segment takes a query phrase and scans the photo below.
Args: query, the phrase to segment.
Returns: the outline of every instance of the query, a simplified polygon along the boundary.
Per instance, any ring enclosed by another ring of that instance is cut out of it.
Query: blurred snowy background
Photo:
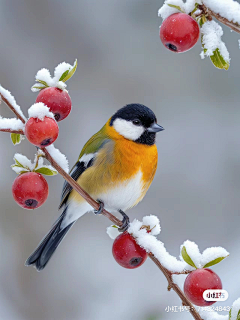
[[[134,209],[128,212],[131,218],[154,214],[160,217],[162,229],[160,237],[171,254],[179,255],[179,246],[187,239],[195,241],[202,251],[209,246],[222,246],[232,253],[230,257],[213,269],[221,276],[224,287],[230,294],[229,300],[218,305],[230,306],[239,295],[239,254],[240,160],[239,52],[238,41],[239,35],[225,28],[224,38],[232,58],[229,72],[214,69],[209,59],[201,60],[199,56],[201,48],[199,44],[186,54],[176,54],[166,50],[160,42],[158,34],[161,21],[156,14],[164,0],[44,0],[40,1],[24,0],[0,0],[0,23],[1,29],[0,54],[0,83],[12,92],[25,113],[37,96],[30,91],[36,71],[45,66],[53,72],[55,66],[62,61],[72,63],[76,57],[79,63],[77,72],[68,85],[73,104],[73,110],[70,116],[60,124],[60,137],[55,145],[65,153],[73,166],[83,145],[90,136],[97,131],[116,110],[128,103],[137,102],[145,104],[154,110],[165,131],[158,135],[159,165],[155,179],[143,202]],[[14,152],[22,152],[33,159],[35,150],[27,141],[14,148],[7,133],[0,135],[1,154],[0,203],[0,248],[1,252],[0,275],[0,320],[105,320],[192,319],[188,313],[165,313],[166,306],[181,305],[175,293],[167,291],[167,282],[154,264],[149,260],[140,268],[134,271],[124,269],[117,265],[111,254],[112,241],[104,231],[110,223],[103,217],[96,217],[92,214],[85,215],[73,228],[43,273],[37,273],[35,269],[23,267],[25,260],[38,244],[58,215],[57,211],[63,180],[60,175],[49,179],[50,195],[45,205],[34,212],[22,210],[12,199],[11,185],[16,175],[10,168]],[[12,116],[3,103],[0,107],[2,116]]]

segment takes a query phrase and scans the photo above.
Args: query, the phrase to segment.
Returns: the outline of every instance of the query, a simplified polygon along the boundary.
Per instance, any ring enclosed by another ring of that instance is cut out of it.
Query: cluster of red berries
[[[184,284],[184,292],[187,298],[194,304],[198,306],[209,306],[215,303],[215,301],[208,301],[204,300],[203,296],[204,290],[215,289],[222,289],[222,283],[220,277],[214,272],[210,269],[206,268],[203,268],[192,271],[187,277]],[[113,256],[118,264],[125,268],[134,269],[140,267],[146,260],[148,255],[144,248],[138,245],[136,241],[133,236],[126,231],[118,236],[115,240],[113,244],[112,251]]]
[[[194,19],[189,15],[185,13],[175,13],[166,18],[163,22],[160,28],[160,38],[164,46],[170,50],[177,53],[184,52],[192,48],[197,42],[199,38],[200,33],[200,29],[198,24],[195,19]]]
[[[25,128],[25,134],[27,138],[30,142],[36,146],[41,147],[45,147],[51,144],[57,139],[59,131],[58,125],[55,121],[60,121],[66,118],[69,114],[71,110],[71,99],[67,91],[54,87],[49,87],[40,91],[35,103],[41,102],[48,107],[50,111],[54,114],[55,120],[46,116],[43,120],[36,118],[30,118],[27,122]]]
[[[55,87],[49,87],[40,91],[35,102],[40,102],[44,103],[54,115],[55,119],[46,116],[43,120],[31,117],[27,122],[25,128],[25,134],[28,140],[37,147],[45,147],[50,145],[57,139],[59,131],[58,125],[56,121],[60,121],[66,118],[69,114],[71,110],[71,99],[67,91],[59,89]],[[15,180],[12,186],[12,193],[15,200],[20,206],[26,209],[35,209],[41,206],[46,200],[48,196],[48,185],[46,180],[39,172],[27,172],[23,171]]]

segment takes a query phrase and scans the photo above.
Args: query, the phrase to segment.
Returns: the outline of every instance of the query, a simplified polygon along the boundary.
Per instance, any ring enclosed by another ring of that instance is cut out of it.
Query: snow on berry
[[[18,106],[14,97],[11,93],[11,92],[5,89],[0,85],[0,93],[12,106],[21,117],[25,120],[26,120],[26,119],[22,111],[20,106],[19,105]]]
[[[9,129],[13,131],[23,130],[24,129],[24,125],[20,119],[12,118],[2,118],[0,115],[0,129]]]
[[[66,173],[70,172],[69,171],[69,164],[67,159],[65,155],[58,150],[60,149],[55,148],[53,144],[45,148],[47,149],[47,150],[51,156]]]
[[[219,49],[220,53],[225,61],[229,64],[230,60],[229,53],[226,47],[224,42],[222,42],[221,37],[223,35],[223,31],[221,26],[219,24],[212,20],[213,21],[208,21],[204,23],[201,29],[202,37],[202,43],[204,48],[204,52],[200,54],[203,59],[205,55],[206,56],[211,56],[213,55],[215,50]]]
[[[162,18],[164,20],[174,13],[178,13],[180,11],[179,9],[181,9],[181,11],[186,13],[187,14],[188,14],[194,10],[196,4],[202,4],[202,1],[200,0],[188,0],[185,2],[184,2],[181,0],[165,0],[165,1],[162,7],[160,8],[158,12],[158,16]],[[179,8],[178,10],[177,7]]]
[[[41,102],[39,102],[34,104],[28,109],[28,112],[29,118],[38,118],[38,119],[43,121],[45,117],[51,118],[54,119],[54,114],[51,112],[50,111],[48,106]]]

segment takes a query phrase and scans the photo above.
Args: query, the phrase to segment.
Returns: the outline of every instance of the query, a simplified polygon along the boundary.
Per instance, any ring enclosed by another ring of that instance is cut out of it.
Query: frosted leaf
[[[224,248],[220,247],[211,247],[213,248],[208,248],[203,251],[201,259],[201,263],[202,267],[203,267],[213,261],[215,261],[220,258],[222,258],[221,260],[227,257],[229,254]]]
[[[187,252],[187,253],[193,262],[194,264],[197,268],[201,268],[201,254],[198,247],[196,243],[192,242],[193,241],[186,240],[180,248],[180,259],[183,260],[183,258],[181,254],[183,247],[185,247]]]
[[[229,63],[230,61],[229,53],[226,47],[224,42],[222,42],[221,37],[223,35],[223,31],[222,28],[219,24],[212,20],[213,21],[208,21],[204,23],[201,29],[202,37],[202,43],[205,49],[201,57],[204,55],[209,57],[213,55],[215,50],[219,49],[220,53],[224,59],[225,61]]]

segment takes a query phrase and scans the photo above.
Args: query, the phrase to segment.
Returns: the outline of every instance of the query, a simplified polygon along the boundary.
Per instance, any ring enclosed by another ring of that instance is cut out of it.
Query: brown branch
[[[239,24],[232,21],[230,21],[226,18],[222,17],[220,14],[216,13],[209,8],[207,7],[203,4],[204,5],[199,5],[198,8],[205,14],[207,19],[211,21],[212,20],[212,16],[214,17],[220,22],[224,24],[236,32],[240,33],[240,26]]]
[[[6,132],[18,134],[24,135],[24,134],[23,130],[19,130],[5,129],[0,129],[1,132]]]
[[[150,252],[148,255],[149,257],[157,266],[162,272],[166,278],[168,282],[168,290],[173,289],[177,294],[182,301],[182,305],[189,307],[189,310],[195,320],[202,320],[202,319],[197,311],[190,301],[186,297],[182,291],[178,286],[178,285],[173,282],[172,275],[174,274],[164,267],[158,259]],[[72,187],[76,191],[96,210],[100,209],[99,203],[94,200],[87,192],[82,189],[78,183],[59,166],[57,162],[53,159],[45,147],[40,149],[44,152],[46,158],[51,164],[59,173]],[[122,226],[122,222],[116,217],[106,210],[104,208],[102,214],[110,220],[116,225],[120,227]],[[16,111],[11,104],[7,101],[6,103],[12,111],[14,109],[14,112],[23,123],[25,123],[24,119],[20,118]],[[178,274],[185,274],[185,271],[181,273],[175,273]]]
[[[5,97],[0,93],[0,98],[1,96],[2,102],[3,100],[6,104],[12,111],[17,117],[19,119],[24,123],[22,124],[25,124],[25,120],[17,111]]]

